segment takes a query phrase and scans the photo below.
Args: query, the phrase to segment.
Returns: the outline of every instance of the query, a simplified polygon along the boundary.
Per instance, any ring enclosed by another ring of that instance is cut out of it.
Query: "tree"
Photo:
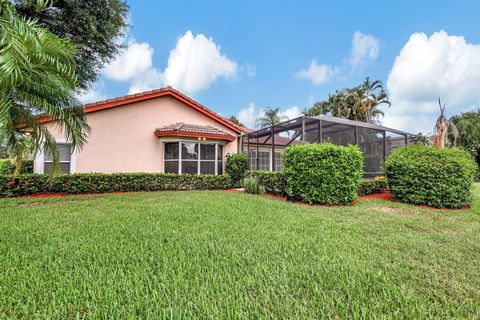
[[[322,114],[328,114],[337,117],[366,122],[377,123],[379,118],[385,114],[379,107],[383,105],[391,106],[391,104],[381,81],[377,80],[373,82],[367,77],[361,85],[351,88],[347,88],[339,91],[337,90],[334,95],[329,95],[328,100],[315,103],[310,109],[306,110],[305,114],[309,116],[316,116]]]
[[[264,111],[264,115],[256,120],[256,125],[261,128],[267,127],[278,124],[279,123],[283,121],[288,120],[286,116],[281,116],[280,113],[280,108],[278,108],[266,107]]]
[[[239,121],[237,117],[232,115],[233,116],[228,117],[228,120],[241,127],[245,127],[245,125]]]
[[[15,175],[19,172],[26,149],[31,147],[34,154],[42,150],[53,154],[53,174],[59,172],[59,156],[54,138],[45,126],[37,121],[37,115],[43,115],[48,117],[64,132],[68,142],[77,150],[82,147],[86,140],[89,129],[83,109],[74,96],[74,90],[77,86],[74,57],[76,53],[75,47],[68,40],[60,38],[47,30],[39,27],[35,21],[22,19],[16,12],[12,4],[7,0],[0,0],[0,140],[4,141],[9,153],[14,159],[16,163]]]
[[[123,45],[120,40],[127,26],[128,5],[122,0],[47,0],[48,6],[41,9],[37,4],[37,0],[14,0],[15,6],[20,15],[38,20],[39,25],[48,29],[58,36],[70,40],[77,48],[75,59],[77,66],[78,88],[84,90],[88,88],[97,78],[98,71],[116,56]]]
[[[460,115],[451,116],[450,121],[451,123],[455,124],[459,134],[458,143],[459,147],[471,153],[476,159],[478,164],[480,165],[480,108],[475,111],[461,113]],[[452,144],[455,138],[450,130],[448,135],[448,139]]]

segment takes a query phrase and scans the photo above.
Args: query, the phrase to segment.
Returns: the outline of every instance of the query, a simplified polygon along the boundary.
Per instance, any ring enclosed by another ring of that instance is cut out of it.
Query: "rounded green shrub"
[[[415,204],[423,204],[438,208],[459,208],[471,203],[472,190],[476,169],[476,164],[471,155],[461,149],[446,149],[417,145],[412,145],[395,150],[388,158],[385,165],[385,171],[390,190],[400,201]]]
[[[242,182],[246,175],[246,171],[248,170],[248,162],[247,155],[243,153],[237,153],[235,154],[228,154],[226,162],[226,172],[230,177],[234,186],[239,187],[242,185]]]
[[[286,177],[288,190],[298,199],[311,203],[316,203],[332,205],[341,204],[349,204],[356,199],[360,181],[363,175],[364,158],[358,146],[352,145],[347,147],[339,146],[329,143],[319,144],[297,145],[288,147],[284,152],[284,170]]]

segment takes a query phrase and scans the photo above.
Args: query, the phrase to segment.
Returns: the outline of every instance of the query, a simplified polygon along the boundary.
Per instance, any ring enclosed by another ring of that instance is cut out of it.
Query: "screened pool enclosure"
[[[381,168],[386,158],[394,149],[408,144],[414,135],[401,131],[374,124],[350,120],[324,115],[310,117],[304,116],[275,125],[242,135],[239,142],[243,153],[247,153],[250,170],[266,170],[275,171],[283,169],[283,159],[282,155],[285,148],[292,144],[328,142],[345,146],[351,144],[355,144],[359,146],[365,157],[365,164],[364,169],[366,177],[372,177],[383,174]]]

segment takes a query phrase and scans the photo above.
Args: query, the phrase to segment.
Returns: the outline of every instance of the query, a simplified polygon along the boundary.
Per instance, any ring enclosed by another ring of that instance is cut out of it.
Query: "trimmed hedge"
[[[41,193],[45,193],[56,192],[70,194],[97,193],[114,192],[143,191],[174,190],[195,190],[226,189],[231,187],[231,180],[229,176],[225,175],[182,175],[165,173],[126,173],[104,174],[93,173],[91,174],[70,174],[58,175],[49,182],[49,176],[45,174],[38,174],[20,175],[14,179],[10,176],[0,176],[0,197],[11,197]]]
[[[392,192],[400,201],[415,204],[423,204],[438,208],[459,208],[470,204],[472,196],[472,188],[476,171],[476,164],[471,155],[465,151],[458,149],[441,149],[427,146],[413,145],[400,148],[394,151],[388,158],[385,165],[385,171],[389,187]]]
[[[8,159],[0,159],[0,175],[11,175],[13,174],[15,169],[15,165],[11,163],[12,162]],[[25,160],[27,161],[23,161],[22,166],[20,172],[20,174],[32,174],[33,172],[33,160]]]
[[[283,171],[272,171],[251,170],[246,173],[246,177],[252,177],[257,179],[260,185],[264,187],[266,192],[281,196],[285,196],[287,193],[287,182],[286,177]]]
[[[343,204],[345,205],[350,204],[356,199],[359,185],[363,175],[364,157],[357,145],[339,146],[329,143],[322,144],[293,145],[285,149],[284,154],[284,169],[289,191],[291,191],[296,198],[311,203],[316,203],[332,205]]]
[[[362,179],[359,186],[358,193],[359,196],[363,196],[376,193],[380,193],[384,191],[388,186],[387,185],[387,180],[383,177],[375,177],[377,178],[369,179]]]
[[[234,154],[228,154],[226,162],[226,172],[231,178],[233,185],[237,187],[242,187],[242,182],[246,175],[246,171],[248,170],[248,159],[246,154],[242,153],[238,153]]]

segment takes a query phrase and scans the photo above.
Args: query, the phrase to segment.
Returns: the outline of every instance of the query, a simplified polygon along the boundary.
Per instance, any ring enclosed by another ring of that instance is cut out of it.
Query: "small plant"
[[[230,177],[234,186],[240,187],[242,182],[246,175],[246,171],[248,170],[248,162],[247,155],[243,153],[238,153],[234,154],[228,154],[226,162],[226,172]]]
[[[258,179],[252,177],[248,177],[243,179],[243,187],[245,188],[245,192],[252,194],[261,194],[265,193],[265,188],[259,183]]]
[[[359,186],[358,193],[359,196],[363,196],[376,193],[380,193],[384,191],[387,187],[387,182],[385,177],[384,176],[380,176],[372,179],[362,179]]]
[[[287,183],[285,175],[283,171],[269,171],[253,170],[249,170],[246,174],[247,177],[252,177],[258,180],[259,184],[264,187],[265,191],[276,195],[283,196],[287,195]]]

